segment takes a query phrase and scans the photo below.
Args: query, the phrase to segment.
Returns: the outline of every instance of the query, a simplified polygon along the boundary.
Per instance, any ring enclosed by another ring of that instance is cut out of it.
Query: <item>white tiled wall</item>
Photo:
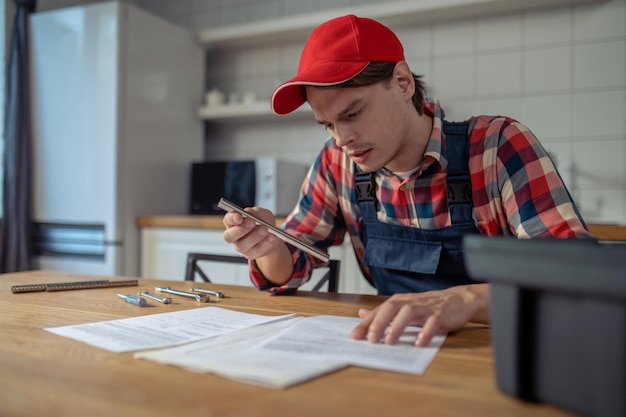
[[[478,113],[504,114],[522,121],[536,134],[555,158],[561,173],[587,221],[626,223],[626,31],[626,0],[608,0],[588,4],[424,24],[413,27],[394,28],[405,45],[407,59],[416,73],[423,74],[432,94],[440,99],[450,120],[459,120]],[[272,120],[207,126],[206,155],[211,158],[247,157],[272,155],[308,163],[316,156],[326,136],[323,129],[307,118],[278,117]],[[193,30],[367,3],[376,1],[336,0],[127,0]],[[225,52],[209,53],[207,88],[217,87],[226,92],[254,91],[259,97],[268,98],[275,85],[295,74],[303,40],[285,41],[283,43]],[[40,0],[40,9],[72,0]]]

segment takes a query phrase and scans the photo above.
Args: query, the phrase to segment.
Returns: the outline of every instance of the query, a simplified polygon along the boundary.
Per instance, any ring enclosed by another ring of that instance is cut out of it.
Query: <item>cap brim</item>
[[[303,89],[304,86],[333,86],[348,81],[362,71],[370,62],[327,62],[316,66],[305,73],[299,74],[277,87],[272,96],[271,101],[271,105],[273,112],[279,115],[287,114],[295,110],[305,103],[306,99]]]

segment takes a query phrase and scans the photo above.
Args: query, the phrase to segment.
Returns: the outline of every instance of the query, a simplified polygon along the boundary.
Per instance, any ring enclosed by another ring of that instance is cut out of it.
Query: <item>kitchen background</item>
[[[440,99],[450,120],[460,120],[475,114],[504,114],[520,120],[534,132],[553,156],[561,173],[579,205],[586,220],[593,223],[626,223],[626,0],[564,2],[547,8],[538,6],[526,10],[484,15],[446,18],[442,16],[432,21],[394,27],[404,44],[407,59],[414,72],[424,75],[432,95]],[[315,157],[326,137],[325,131],[304,111],[299,116],[273,116],[206,121],[205,155],[207,159],[219,159],[273,156],[308,163]],[[305,36],[288,37],[268,42],[206,48],[206,91],[219,89],[229,101],[232,94],[239,103],[244,93],[251,93],[259,100],[267,102],[274,87],[294,74]],[[291,16],[337,10],[337,14],[344,14],[352,8],[386,3],[382,1],[332,0],[125,0],[195,32],[218,28],[243,27],[247,24]],[[41,11],[98,1],[58,0],[39,0],[37,10]]]

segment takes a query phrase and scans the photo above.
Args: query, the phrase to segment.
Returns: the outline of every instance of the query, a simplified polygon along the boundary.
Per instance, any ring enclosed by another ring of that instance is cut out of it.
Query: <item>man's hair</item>
[[[342,83],[337,85],[340,87],[359,87],[371,85],[381,82],[387,82],[391,79],[396,63],[394,62],[371,62],[361,72],[351,79]],[[426,95],[426,86],[422,79],[422,77],[412,73],[415,83],[415,92],[412,98],[413,102],[418,114],[422,115],[424,108],[424,99]]]

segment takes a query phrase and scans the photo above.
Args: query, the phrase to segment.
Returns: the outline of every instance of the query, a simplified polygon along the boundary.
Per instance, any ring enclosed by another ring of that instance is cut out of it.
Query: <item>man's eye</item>
[[[348,118],[351,119],[353,119],[357,117],[360,113],[360,111],[358,111],[348,114]]]

